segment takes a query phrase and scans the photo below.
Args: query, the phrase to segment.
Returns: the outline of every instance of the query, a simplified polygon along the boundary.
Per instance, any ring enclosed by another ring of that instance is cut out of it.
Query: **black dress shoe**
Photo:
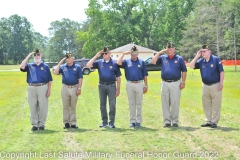
[[[41,126],[40,128],[39,126],[39,130],[45,130],[45,126]]]
[[[109,125],[109,128],[115,128],[115,125],[113,123],[109,123],[108,127]]]
[[[31,130],[34,131],[38,130],[38,127],[33,126]]]
[[[166,123],[166,125],[165,123],[163,127],[170,127],[172,125],[168,123]]]
[[[108,126],[107,124],[103,123],[99,125],[100,128],[104,128]]]
[[[208,123],[204,123],[206,124],[202,124],[201,127],[211,127],[212,125]]]
[[[134,123],[130,123],[129,127],[132,128],[133,128],[137,125]]]
[[[137,128],[141,127],[141,123],[136,123],[135,126]]]
[[[213,123],[211,126],[211,128],[217,128],[217,124]]]
[[[64,129],[69,128],[70,128],[70,124],[69,123],[65,123],[65,125]]]
[[[79,127],[75,125],[71,125],[71,128],[75,128],[75,129]]]
[[[173,123],[173,127],[178,127],[178,124],[177,123]]]

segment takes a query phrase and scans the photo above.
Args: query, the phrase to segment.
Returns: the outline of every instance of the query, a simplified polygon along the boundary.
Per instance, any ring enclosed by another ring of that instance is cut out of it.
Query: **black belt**
[[[108,82],[103,82],[101,81],[98,83],[106,85],[114,84],[115,82],[116,81]]]
[[[171,80],[167,80],[161,79],[164,81],[170,83],[171,82],[175,82],[181,80],[179,79]]]
[[[42,86],[48,84],[46,83],[39,83],[35,84],[33,83],[29,83],[29,86]]]
[[[210,86],[214,85],[215,84],[219,83],[220,82],[216,82],[214,83],[208,84],[204,83],[205,85]]]
[[[78,85],[77,84],[73,85],[69,85],[63,84],[68,88],[74,88]]]
[[[128,81],[126,82],[135,83],[139,83],[143,81],[144,80],[140,80],[138,81]]]

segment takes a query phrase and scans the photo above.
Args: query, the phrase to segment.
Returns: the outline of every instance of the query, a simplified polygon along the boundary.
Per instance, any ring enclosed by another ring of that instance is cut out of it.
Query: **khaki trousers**
[[[212,124],[210,123],[214,123],[216,124],[219,122],[220,118],[221,107],[222,95],[222,90],[218,90],[219,83],[217,83],[211,86],[207,86],[209,85],[202,84],[202,99],[203,109],[205,113],[206,117],[206,122]]]
[[[178,123],[179,113],[180,99],[181,95],[180,84],[180,79],[179,81],[173,82],[167,83],[169,82],[162,81],[161,88],[162,109],[163,117],[164,124],[169,123],[167,124],[174,123]]]
[[[62,91],[61,93],[62,97],[63,109],[63,124],[68,123],[71,125],[76,125],[77,122],[76,117],[76,106],[78,98],[78,96],[76,96],[77,86],[73,88],[69,88],[65,85],[63,83],[62,87]]]
[[[46,84],[42,86],[28,86],[28,100],[30,107],[30,121],[32,125],[32,126],[39,127],[43,126],[45,125],[48,112],[48,98],[46,97],[46,93],[48,88],[48,84]]]
[[[138,83],[133,83],[127,82],[126,85],[126,89],[128,98],[130,114],[130,123],[141,123],[142,121],[142,109],[143,91],[143,87],[144,87],[142,82]]]

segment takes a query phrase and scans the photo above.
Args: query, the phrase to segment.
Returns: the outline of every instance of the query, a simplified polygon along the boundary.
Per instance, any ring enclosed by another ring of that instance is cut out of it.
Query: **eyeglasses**
[[[107,55],[109,53],[107,52],[103,52],[103,54]]]
[[[201,52],[203,53],[208,51],[209,50],[205,50],[203,51]]]
[[[40,54],[38,53],[34,53],[34,56],[40,56]]]

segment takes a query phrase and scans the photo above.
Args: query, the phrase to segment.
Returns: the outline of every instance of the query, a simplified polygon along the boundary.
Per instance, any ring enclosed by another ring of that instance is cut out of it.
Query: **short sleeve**
[[[99,67],[99,62],[98,64],[99,60],[93,62],[93,67],[91,68],[96,69]]]
[[[161,56],[159,56],[157,61],[156,64],[160,65],[162,63],[161,58],[162,60]]]
[[[200,66],[202,59],[199,59],[195,64],[194,70],[195,69],[200,69]]]

